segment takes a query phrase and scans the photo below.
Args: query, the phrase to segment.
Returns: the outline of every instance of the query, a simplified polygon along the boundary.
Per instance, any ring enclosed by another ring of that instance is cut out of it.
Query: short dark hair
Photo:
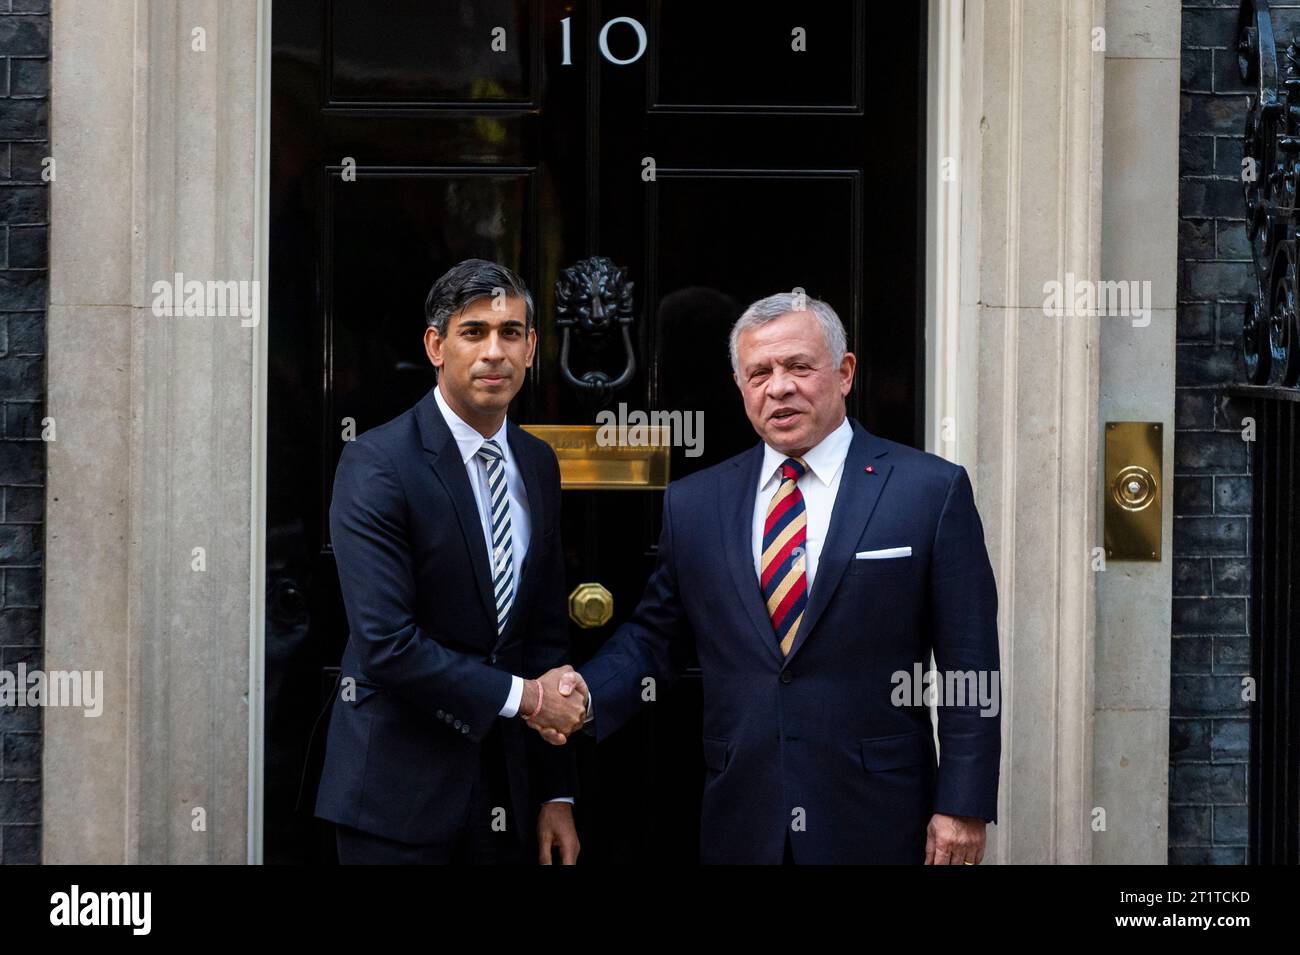
[[[534,307],[531,295],[522,279],[508,267],[484,259],[467,259],[455,265],[434,282],[426,299],[425,310],[428,326],[435,328],[441,336],[446,336],[450,318],[475,301],[485,297],[493,297],[503,292],[506,296],[523,298],[526,310],[526,330],[532,329],[534,320]]]

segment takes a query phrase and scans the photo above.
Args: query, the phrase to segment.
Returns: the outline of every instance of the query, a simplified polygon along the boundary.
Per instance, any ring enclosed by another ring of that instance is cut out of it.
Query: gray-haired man
[[[649,679],[662,686],[676,677],[674,643],[694,642],[704,686],[703,752],[706,767],[701,824],[701,860],[728,863],[806,862],[979,864],[984,852],[986,822],[995,820],[1000,744],[998,708],[989,713],[978,700],[939,700],[940,762],[936,762],[928,708],[911,693],[899,702],[897,674],[911,675],[934,655],[940,672],[969,673],[998,686],[997,594],[970,482],[962,466],[874,435],[845,415],[855,367],[839,318],[826,302],[785,293],[753,303],[730,334],[733,371],[750,421],[761,441],[753,449],[668,486],[656,566],[639,607],[581,672],[561,678],[561,690],[588,691],[596,738],[604,739],[658,697],[644,692]]]

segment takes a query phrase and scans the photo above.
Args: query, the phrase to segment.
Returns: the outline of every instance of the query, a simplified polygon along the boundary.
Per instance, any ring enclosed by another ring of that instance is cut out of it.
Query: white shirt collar
[[[852,440],[852,428],[846,416],[834,430],[802,457],[810,473],[828,488],[846,459],[848,449]],[[790,455],[780,452],[765,443],[763,463],[760,472],[760,490],[765,490],[777,479],[780,466]]]
[[[475,429],[462,420],[450,407],[443,394],[439,383],[435,388],[435,399],[461,454],[463,463],[468,464],[477,454],[486,439]],[[510,458],[507,437],[507,419],[503,419],[501,427],[491,437],[501,449],[504,457],[508,462]]]

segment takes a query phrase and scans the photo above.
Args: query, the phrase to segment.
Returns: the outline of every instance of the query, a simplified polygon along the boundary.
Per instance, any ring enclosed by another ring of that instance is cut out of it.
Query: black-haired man
[[[548,746],[523,726],[527,719],[562,736],[580,727],[586,701],[556,691],[569,649],[559,516],[559,468],[552,449],[506,420],[507,406],[520,389],[537,347],[532,299],[518,275],[494,262],[462,261],[435,282],[426,301],[425,350],[439,381],[413,408],[345,445],[335,478],[329,521],[350,631],[330,723],[316,814],[337,824],[340,862],[526,862],[535,846],[540,861],[574,862],[579,849],[571,812],[576,780],[571,749]]]

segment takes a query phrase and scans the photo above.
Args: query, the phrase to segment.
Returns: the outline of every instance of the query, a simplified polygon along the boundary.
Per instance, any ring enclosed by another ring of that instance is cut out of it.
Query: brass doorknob
[[[569,596],[568,606],[570,618],[579,626],[585,629],[601,627],[611,619],[613,610],[613,599],[611,593],[600,583],[589,582],[578,585]]]

